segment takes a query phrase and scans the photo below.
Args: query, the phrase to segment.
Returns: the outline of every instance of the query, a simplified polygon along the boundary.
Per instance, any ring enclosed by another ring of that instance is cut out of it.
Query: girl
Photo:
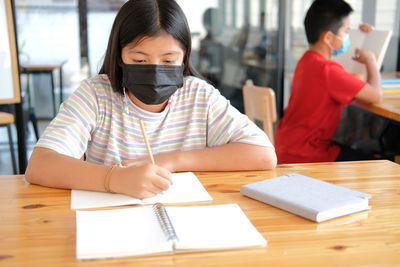
[[[170,187],[170,172],[187,171],[220,171],[273,169],[276,165],[276,156],[273,147],[265,134],[246,117],[240,113],[214,88],[202,79],[195,77],[196,73],[190,65],[191,39],[185,15],[174,0],[135,0],[126,2],[120,9],[113,24],[103,65],[98,76],[85,80],[69,99],[62,104],[59,113],[47,128],[34,149],[25,176],[29,182],[57,188],[80,189],[121,193],[140,198],[151,197]],[[156,165],[149,161],[139,124],[140,119],[144,122]],[[85,155],[86,161],[79,160]]]

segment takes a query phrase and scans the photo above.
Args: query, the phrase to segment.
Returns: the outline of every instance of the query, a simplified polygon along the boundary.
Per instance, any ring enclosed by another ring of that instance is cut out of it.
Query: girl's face
[[[166,65],[183,65],[184,51],[179,42],[170,35],[166,33],[161,34],[161,35],[153,37],[147,37],[143,39],[138,42],[134,41],[122,48],[121,55],[123,63],[128,64],[143,64]]]
[[[179,42],[170,35],[165,33],[154,37],[143,38],[138,42],[135,40],[124,47],[121,52],[121,57],[124,64],[131,64],[174,65],[182,65],[185,53]],[[168,100],[160,104],[152,105],[148,105],[142,102],[130,92],[127,93],[132,102],[143,109],[152,112],[161,112],[166,107]]]

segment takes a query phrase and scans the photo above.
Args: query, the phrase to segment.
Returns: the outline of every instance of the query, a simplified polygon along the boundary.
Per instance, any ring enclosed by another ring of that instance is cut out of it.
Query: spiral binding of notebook
[[[178,239],[177,235],[168,215],[166,210],[163,204],[159,203],[157,203],[153,205],[153,210],[164,233],[168,241],[173,240],[171,241],[178,240]]]

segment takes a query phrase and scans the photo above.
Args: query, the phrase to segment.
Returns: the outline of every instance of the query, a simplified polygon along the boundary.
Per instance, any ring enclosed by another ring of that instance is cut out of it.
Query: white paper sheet
[[[213,199],[208,193],[195,175],[191,172],[185,172],[183,173],[176,173],[172,174],[173,185],[168,190],[161,193],[154,197],[145,199],[142,200],[125,195],[91,191],[79,190],[71,190],[71,209],[83,209],[105,207],[141,204],[153,204],[158,202],[163,203],[177,203],[192,202],[209,201]]]

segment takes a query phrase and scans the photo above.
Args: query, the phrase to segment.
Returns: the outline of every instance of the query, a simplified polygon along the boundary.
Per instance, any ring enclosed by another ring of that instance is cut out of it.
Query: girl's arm
[[[188,151],[177,151],[159,154],[154,157],[156,164],[165,168],[172,172],[185,171],[228,171],[251,170],[266,170],[276,168],[277,160],[274,149],[271,147],[266,147],[236,142],[231,143],[211,148]],[[126,165],[133,165],[138,164],[139,160],[128,160],[123,162]],[[143,161],[148,161],[148,159],[144,157]]]
[[[33,150],[25,175],[26,180],[31,183],[57,188],[90,190],[95,191],[105,191],[105,179],[107,174],[110,170],[112,166],[104,166],[87,162],[60,154],[52,150],[38,147]],[[111,191],[129,195],[139,198],[144,198],[153,196],[164,190],[168,189],[171,184],[170,172],[159,166],[150,163],[146,163],[139,166],[133,166],[125,168],[114,167],[111,173],[109,184]]]

